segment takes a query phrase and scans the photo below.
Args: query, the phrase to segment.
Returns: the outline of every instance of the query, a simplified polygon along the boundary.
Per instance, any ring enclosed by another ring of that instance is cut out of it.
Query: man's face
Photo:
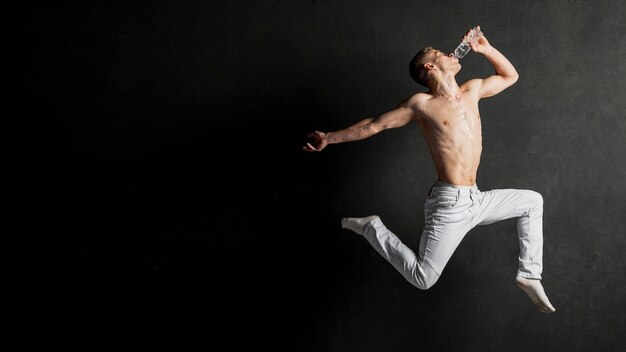
[[[446,54],[438,49],[433,49],[428,52],[431,62],[436,66],[443,72],[451,72],[455,74],[459,72],[461,67],[458,59],[452,54],[454,53]]]

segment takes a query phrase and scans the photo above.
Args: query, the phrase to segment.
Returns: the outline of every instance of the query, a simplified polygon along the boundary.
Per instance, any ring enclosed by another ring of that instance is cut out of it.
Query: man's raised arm
[[[518,80],[519,76],[515,68],[505,56],[489,44],[488,40],[483,36],[475,43],[471,44],[472,50],[483,54],[494,67],[496,74],[484,79],[472,80],[472,82],[478,85],[479,93],[479,98],[483,98],[490,97],[499,93],[513,84]]]
[[[396,128],[404,126],[416,117],[416,111],[413,99],[410,97],[398,105],[395,109],[385,113],[376,118],[367,118],[360,121],[359,122],[344,129],[326,133],[318,131],[313,132],[306,135],[313,140],[302,147],[303,149],[310,152],[320,151],[330,144],[334,144],[359,140],[367,138],[387,129]]]

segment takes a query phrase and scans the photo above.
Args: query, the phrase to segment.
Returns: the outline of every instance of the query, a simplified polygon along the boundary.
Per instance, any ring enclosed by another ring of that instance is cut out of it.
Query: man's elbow
[[[509,75],[507,78],[507,79],[510,83],[510,85],[512,85],[517,82],[519,78],[519,74],[515,73],[516,74]]]
[[[382,131],[388,128],[386,125],[379,123],[372,123],[374,124],[370,124],[367,129],[367,135],[370,136],[377,134]]]

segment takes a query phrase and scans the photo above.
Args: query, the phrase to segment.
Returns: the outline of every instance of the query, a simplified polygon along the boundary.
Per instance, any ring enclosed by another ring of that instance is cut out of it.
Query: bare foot
[[[555,312],[556,309],[552,306],[542,287],[540,280],[536,279],[528,279],[518,276],[517,275],[516,280],[517,286],[521,288],[529,297],[534,304],[538,307],[539,311],[546,313],[550,313]]]
[[[363,235],[366,225],[370,223],[373,219],[379,219],[378,215],[372,215],[367,217],[357,218],[351,217],[343,218],[341,221],[342,228],[351,230],[360,235]]]

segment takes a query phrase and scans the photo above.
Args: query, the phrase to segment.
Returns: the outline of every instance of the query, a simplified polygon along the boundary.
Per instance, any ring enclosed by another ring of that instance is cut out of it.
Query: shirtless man
[[[535,191],[514,189],[497,189],[483,192],[478,189],[476,179],[482,148],[481,122],[478,106],[479,99],[494,96],[516,82],[519,76],[512,64],[482,36],[477,42],[471,45],[472,50],[485,56],[495,69],[495,74],[484,79],[472,79],[459,86],[454,78],[461,68],[458,58],[429,47],[421,49],[412,60],[410,66],[411,77],[430,90],[425,93],[418,93],[401,102],[396,108],[375,118],[367,118],[347,128],[327,133],[316,131],[309,134],[310,142],[302,147],[308,152],[320,152],[328,145],[365,139],[385,130],[404,126],[413,121],[417,122],[428,146],[439,178],[430,189],[425,201],[425,223],[417,254],[407,247],[384,225],[379,217],[375,215],[360,218],[352,217],[342,219],[342,227],[361,235],[414,286],[426,290],[436,282],[453,253],[463,238],[473,227],[515,217],[518,222],[517,229],[520,247],[519,266],[515,281],[541,312],[550,313],[555,311],[541,284],[543,239],[542,230],[543,197]]]

